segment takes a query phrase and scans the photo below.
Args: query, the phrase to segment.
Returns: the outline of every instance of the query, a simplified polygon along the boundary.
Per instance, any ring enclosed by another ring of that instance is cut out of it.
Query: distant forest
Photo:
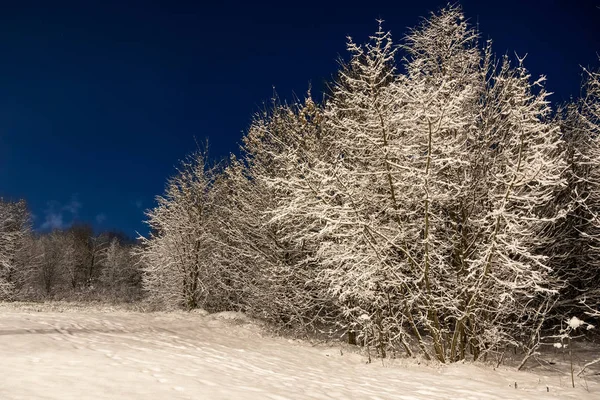
[[[550,104],[543,77],[531,77],[522,58],[495,55],[491,41],[484,41],[457,6],[449,6],[425,19],[397,44],[382,24],[362,46],[348,38],[348,54],[322,102],[316,102],[309,91],[303,99],[288,103],[273,99],[270,109],[257,115],[242,141],[240,155],[213,164],[201,148],[183,160],[154,207],[146,212],[150,234],[133,241],[112,233],[96,234],[85,225],[45,233],[33,232],[25,202],[0,201],[0,296],[10,300],[85,299],[148,302],[159,308],[201,308],[211,311],[241,311],[287,333],[344,337],[351,343],[369,347],[381,357],[417,356],[445,363],[499,356],[508,349],[519,349],[525,362],[552,335],[569,335],[572,329],[591,330],[600,315],[600,72],[584,69],[581,96],[565,104]],[[575,316],[578,323],[560,327]]]

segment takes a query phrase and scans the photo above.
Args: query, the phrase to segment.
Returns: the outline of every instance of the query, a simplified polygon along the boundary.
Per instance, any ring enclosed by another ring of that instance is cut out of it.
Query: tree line
[[[381,25],[363,46],[348,38],[349,60],[343,63],[323,102],[315,102],[310,94],[290,105],[274,99],[271,109],[256,115],[241,144],[240,154],[214,165],[201,150],[185,158],[146,218],[151,231],[129,254],[142,271],[141,280],[148,297],[167,306],[241,311],[286,330],[334,335],[347,334],[350,341],[375,349],[381,357],[404,353],[447,362],[498,355],[510,348],[520,348],[526,361],[544,340],[545,331],[572,315],[590,319],[600,313],[600,144],[600,73],[585,70],[581,97],[553,108],[542,77],[533,80],[522,59],[494,55],[491,40],[483,43],[458,6],[449,6],[425,19],[397,45]],[[2,229],[3,271],[10,271],[12,249],[20,231],[10,218]]]
[[[141,270],[133,250],[136,243],[119,232],[109,232],[95,233],[90,225],[77,224],[63,230],[58,229],[44,233],[35,232],[31,229],[30,214],[24,201],[12,202],[0,198],[0,299],[18,300],[60,299],[107,300],[137,300],[141,294]]]

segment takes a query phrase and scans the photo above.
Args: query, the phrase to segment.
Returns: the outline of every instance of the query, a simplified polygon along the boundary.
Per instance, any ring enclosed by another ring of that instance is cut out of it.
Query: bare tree
[[[54,231],[50,233],[42,235],[36,240],[35,249],[36,259],[31,269],[31,273],[41,286],[46,295],[50,295],[56,285],[59,285],[66,281],[66,277],[69,271],[71,271],[75,262],[75,248],[72,236],[60,231]]]

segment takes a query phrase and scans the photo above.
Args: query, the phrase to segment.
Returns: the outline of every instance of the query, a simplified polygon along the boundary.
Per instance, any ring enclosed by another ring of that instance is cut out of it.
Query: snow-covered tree
[[[515,66],[508,57],[496,61],[490,42],[482,48],[476,30],[466,21],[460,7],[449,6],[425,20],[405,37],[402,70],[396,68],[397,47],[382,25],[364,46],[348,40],[350,59],[342,68],[323,107],[310,98],[292,105],[275,104],[272,111],[258,115],[244,139],[241,157],[233,157],[220,173],[207,168],[202,155],[193,156],[170,181],[156,208],[147,213],[152,231],[142,250],[146,289],[168,303],[243,311],[287,327],[332,328],[334,324],[384,356],[401,347],[411,356],[416,345],[424,357],[450,362],[503,350],[508,346],[522,347],[530,357],[539,341],[540,331],[567,270],[574,275],[576,270],[556,266],[567,257],[567,240],[559,242],[557,232],[578,233],[591,245],[596,239],[596,178],[591,159],[600,159],[591,144],[597,136],[596,75],[590,75],[589,94],[572,113],[578,136],[585,128],[585,151],[579,149],[584,173],[565,173],[567,165],[559,121],[553,119],[542,77],[533,83],[521,59]],[[577,269],[590,264],[593,256],[577,262]],[[574,225],[567,215],[583,215]],[[562,134],[567,135],[570,121],[564,120]]]
[[[468,130],[475,122],[473,107],[478,97],[477,78],[480,53],[474,48],[474,33],[467,29],[440,29],[439,24],[449,25],[448,18],[458,24],[460,15],[453,10],[450,18],[445,14],[424,26],[422,31],[414,31],[409,41],[414,47],[407,75],[396,75],[394,59],[395,51],[389,34],[380,28],[365,47],[350,42],[348,48],[353,57],[343,69],[324,113],[323,134],[328,143],[327,159],[314,154],[312,159],[304,160],[288,178],[279,180],[279,185],[292,193],[290,203],[280,205],[276,218],[305,217],[304,238],[319,242],[318,257],[322,270],[319,276],[342,306],[349,328],[359,330],[361,336],[377,346],[383,356],[389,343],[401,343],[410,354],[404,324],[414,334],[426,356],[424,339],[420,337],[421,326],[427,325],[434,338],[438,358],[444,359],[437,306],[433,301],[432,264],[447,263],[449,251],[448,203],[454,202],[468,183],[458,171],[469,167]],[[430,54],[435,46],[425,42],[431,34],[449,39],[448,54]],[[445,69],[434,67],[441,59],[448,64]]]
[[[233,157],[216,186],[221,200],[217,215],[220,245],[219,255],[223,269],[236,276],[233,280],[242,290],[234,290],[239,294],[237,306],[242,310],[288,328],[308,328],[322,322],[321,318],[331,313],[331,307],[315,281],[314,245],[308,242],[298,243],[293,239],[304,226],[302,222],[287,220],[282,223],[271,221],[271,211],[279,204],[287,204],[293,200],[286,191],[279,191],[273,187],[275,181],[288,179],[289,173],[301,164],[298,160],[318,148],[321,111],[309,96],[303,104],[287,105],[275,104],[272,111],[257,115],[244,140],[241,160]]]
[[[9,298],[12,296],[15,282],[15,276],[20,271],[16,271],[17,267],[17,259],[19,252],[25,244],[26,239],[29,232],[29,216],[26,205],[23,201],[15,202],[10,202],[0,198],[0,298]]]
[[[561,131],[565,149],[565,159],[568,167],[565,171],[566,187],[555,195],[555,201],[558,207],[566,208],[568,213],[565,219],[555,226],[552,232],[554,241],[545,251],[553,260],[554,274],[562,283],[561,297],[557,305],[556,311],[558,319],[571,318],[574,314],[589,311],[588,306],[598,310],[600,306],[600,266],[599,262],[600,254],[600,73],[584,70],[585,78],[581,98],[565,107],[560,116]]]
[[[470,230],[468,221],[473,210],[472,203],[480,190],[481,178],[478,167],[481,142],[477,138],[476,124],[478,100],[481,96],[484,80],[480,68],[482,53],[477,46],[477,33],[467,24],[460,8],[449,7],[437,14],[433,14],[407,36],[405,47],[408,53],[405,63],[407,74],[403,84],[407,99],[406,113],[410,118],[403,118],[401,129],[405,136],[404,143],[399,145],[400,163],[404,168],[404,175],[401,201],[408,206],[403,214],[409,216],[405,224],[411,227],[408,251],[413,261],[411,274],[412,293],[420,293],[415,303],[414,312],[433,340],[435,356],[442,361],[455,358],[450,339],[458,326],[450,324],[452,311],[457,307],[459,283],[463,278],[466,247]]]
[[[409,146],[411,158],[406,175],[413,177],[412,191],[408,187],[400,192],[409,194],[404,203],[418,201],[413,210],[422,220],[422,241],[415,248],[413,259],[418,260],[422,274],[419,281],[425,303],[421,308],[427,310],[424,324],[433,339],[436,356],[442,361],[464,358],[467,350],[476,358],[481,354],[508,345],[526,345],[538,330],[551,304],[540,299],[553,291],[549,284],[547,259],[537,251],[550,242],[546,230],[562,216],[560,210],[548,210],[547,205],[552,203],[553,195],[564,184],[561,175],[564,165],[560,156],[558,127],[549,120],[550,108],[540,80],[531,84],[529,75],[521,64],[514,69],[506,58],[497,71],[493,66],[490,44],[482,51],[476,47],[476,34],[465,21],[459,8],[450,7],[431,17],[408,36],[408,92],[412,100],[407,108],[417,107],[410,114],[417,119],[405,129],[413,140]]]
[[[547,264],[537,251],[547,240],[544,229],[561,215],[557,212],[549,213],[546,206],[562,183],[557,127],[546,120],[550,111],[544,90],[535,91],[523,66],[512,68],[506,59],[499,70],[494,69],[490,49],[479,50],[476,32],[468,26],[459,7],[449,7],[425,21],[407,36],[405,74],[395,74],[394,49],[389,35],[380,28],[365,47],[348,43],[352,58],[342,72],[325,109],[322,132],[328,150],[292,162],[286,173],[272,179],[273,185],[289,199],[278,205],[272,221],[298,227],[294,241],[318,243],[319,279],[342,308],[348,325],[385,353],[385,346],[401,342],[410,354],[406,330],[411,331],[427,358],[426,340],[420,336],[423,330],[432,338],[434,355],[441,361],[460,359],[469,351],[475,356],[507,344],[522,344],[536,328],[548,303],[538,301],[538,294],[552,292],[547,283]],[[511,323],[523,320],[529,322],[512,327]]]
[[[214,276],[219,272],[213,261],[211,214],[214,207],[211,189],[214,179],[214,172],[207,167],[204,154],[196,153],[182,162],[177,174],[168,181],[164,196],[157,197],[158,206],[146,213],[151,231],[149,238],[141,238],[143,244],[141,255],[144,266],[144,287],[151,296],[169,305],[175,305],[193,308],[200,306],[210,306],[214,292],[218,290],[218,281]]]
[[[116,236],[110,240],[109,244],[104,250],[101,255],[102,270],[100,277],[100,281],[104,286],[114,290],[126,288],[135,284],[137,273],[137,267],[131,253],[131,248],[122,244]]]
[[[547,207],[554,201],[554,196],[565,184],[562,174],[565,168],[559,145],[559,127],[550,120],[551,109],[543,85],[543,77],[532,84],[521,60],[515,69],[505,57],[500,68],[489,81],[481,109],[481,132],[487,147],[486,157],[483,163],[486,192],[480,211],[472,221],[480,238],[469,261],[468,275],[471,279],[463,320],[467,321],[474,314],[479,316],[478,321],[469,321],[469,330],[482,350],[508,344],[526,346],[530,352],[537,341],[539,331],[552,301],[550,297],[557,290],[550,282],[549,260],[539,250],[550,244],[552,239],[547,230],[565,216],[563,210]]]
[[[69,272],[72,271],[76,262],[75,251],[75,244],[73,236],[67,232],[56,230],[49,233],[41,235],[35,239],[33,251],[34,256],[28,269],[29,283],[41,287],[46,296],[52,294],[54,288],[70,281]]]
[[[72,289],[82,286],[90,287],[100,277],[102,265],[101,266],[102,255],[105,251],[109,243],[108,235],[104,233],[96,234],[92,226],[88,224],[77,224],[72,226],[67,230],[74,240],[75,252],[75,257],[76,261],[72,269],[69,273],[69,277]]]

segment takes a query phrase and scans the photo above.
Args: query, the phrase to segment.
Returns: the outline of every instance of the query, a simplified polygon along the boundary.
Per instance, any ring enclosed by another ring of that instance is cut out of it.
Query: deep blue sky
[[[338,55],[345,56],[346,34],[363,43],[376,28],[376,18],[385,19],[384,27],[391,30],[397,42],[420,18],[446,4],[442,0],[335,2],[277,1],[269,2],[87,1],[0,1],[0,196],[26,199],[35,217],[35,227],[69,225],[74,219],[92,222],[97,229],[120,229],[132,236],[136,230],[144,232],[143,209],[151,206],[179,160],[195,148],[194,137],[210,140],[212,157],[219,158],[235,150],[254,113],[272,96],[274,86],[283,100],[305,92],[310,81],[317,90],[336,73]],[[600,67],[596,54],[600,49],[600,0],[592,1],[505,1],[461,1],[467,18],[479,25],[484,38],[493,38],[497,53],[529,53],[525,64],[535,75],[546,74],[555,102],[578,94],[581,75],[579,65]]]

